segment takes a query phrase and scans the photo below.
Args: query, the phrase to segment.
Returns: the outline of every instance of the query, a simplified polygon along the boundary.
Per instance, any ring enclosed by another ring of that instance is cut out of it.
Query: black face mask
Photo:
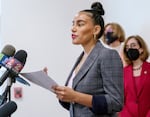
[[[108,45],[112,43],[116,40],[118,39],[118,37],[113,35],[113,32],[107,32],[106,35],[106,42]]]
[[[127,57],[131,60],[137,60],[139,58],[140,54],[138,50],[138,49],[129,48],[127,52],[126,50]]]

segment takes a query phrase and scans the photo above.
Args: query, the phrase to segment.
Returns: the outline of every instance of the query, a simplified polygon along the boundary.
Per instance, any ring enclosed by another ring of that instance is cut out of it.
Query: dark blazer
[[[150,63],[146,62],[144,62],[142,66],[141,77],[141,79],[139,79],[140,84],[136,89],[135,87],[133,79],[133,74],[132,65],[128,66],[124,68],[124,76],[125,96],[125,104],[123,109],[120,113],[120,116],[123,117],[150,117]]]
[[[123,91],[123,66],[119,55],[116,50],[110,49],[109,49],[103,46],[99,40],[96,45],[89,55],[88,57],[79,71],[74,78],[73,82],[73,86],[72,88],[77,91],[80,92],[88,94],[93,95],[92,108],[87,107],[76,103],[72,104],[60,101],[61,105],[65,108],[73,112],[73,116],[70,117],[116,117],[116,112],[120,111],[122,109],[123,103],[124,92]],[[83,52],[82,52],[71,71],[69,76],[66,82],[66,86],[67,85],[70,78],[76,66],[77,66],[83,55]]]

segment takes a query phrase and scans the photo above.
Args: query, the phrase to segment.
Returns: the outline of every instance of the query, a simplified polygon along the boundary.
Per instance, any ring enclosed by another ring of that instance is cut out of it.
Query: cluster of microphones
[[[24,50],[18,50],[16,53],[16,50],[14,46],[8,44],[8,45],[5,46],[2,50],[0,54],[0,70],[3,71],[0,75],[0,86],[2,86],[6,80],[11,79],[11,83],[9,80],[10,83],[7,84],[12,85],[10,84],[16,81],[16,80],[26,85],[30,85],[29,83],[19,76],[20,71],[22,70],[26,62],[27,54],[28,53]],[[5,103],[3,104],[0,103],[0,117],[6,117],[10,116],[13,112],[15,112],[17,108],[17,104],[13,101],[10,100]]]

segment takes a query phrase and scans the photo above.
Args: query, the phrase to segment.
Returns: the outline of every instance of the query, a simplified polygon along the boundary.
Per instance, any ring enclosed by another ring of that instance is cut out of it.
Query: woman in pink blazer
[[[142,38],[140,36],[136,35],[137,36],[132,36],[128,37],[124,44],[123,53],[125,62],[128,64],[125,68],[124,66],[124,105],[123,110],[119,113],[119,117],[150,117],[150,62],[149,64],[146,60],[148,59],[149,53],[146,44]]]

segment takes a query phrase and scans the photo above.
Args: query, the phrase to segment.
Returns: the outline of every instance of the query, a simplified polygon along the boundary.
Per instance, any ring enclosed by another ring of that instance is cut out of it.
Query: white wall
[[[48,70],[49,75],[57,81],[59,85],[64,85],[67,76],[77,57],[82,50],[80,46],[76,46],[72,45],[71,40],[71,33],[70,29],[72,24],[72,20],[75,14],[80,10],[90,8],[90,4],[94,1],[98,0],[73,0],[75,1],[67,0],[28,0],[2,0],[1,26],[1,30],[3,39],[3,46],[8,43],[14,45],[17,50],[22,49],[26,50],[28,54],[27,61],[24,68],[21,72],[26,72],[39,70],[46,66],[48,67],[49,71]],[[105,15],[105,19],[106,23],[114,21],[120,23],[124,27],[127,36],[134,34],[140,34],[149,44],[150,15],[148,12],[150,11],[150,7],[148,5],[150,4],[149,0],[127,0],[123,1],[117,0],[101,0],[102,4],[103,3],[106,14]],[[67,111],[62,108],[55,97],[55,95],[48,91],[31,83],[31,87],[27,87],[17,82],[13,84],[12,91],[12,99],[17,103],[18,107],[17,111],[11,117],[31,117],[29,116],[38,117],[44,117],[51,116],[60,117],[65,117],[69,116]],[[13,87],[23,87],[23,98],[20,100],[15,99],[13,96]]]

